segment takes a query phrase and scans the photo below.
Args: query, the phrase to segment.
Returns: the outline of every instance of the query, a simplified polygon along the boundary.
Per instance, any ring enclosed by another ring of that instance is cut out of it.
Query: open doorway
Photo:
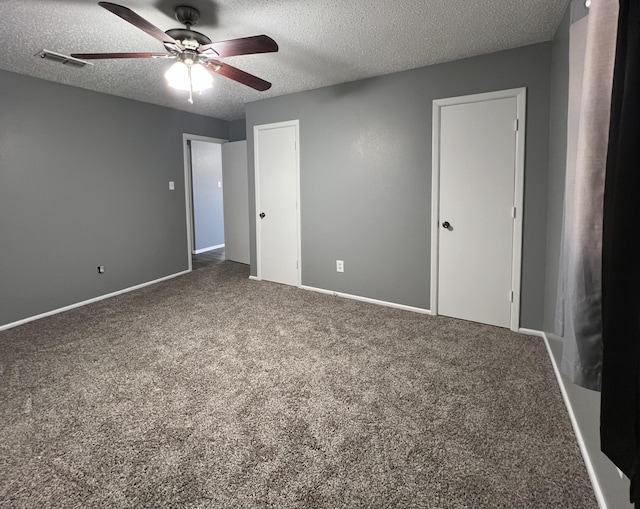
[[[187,216],[189,255],[189,269],[191,270],[224,261],[225,255],[224,202],[223,194],[222,146],[227,140],[184,134],[183,136],[185,163],[185,189],[188,208]]]

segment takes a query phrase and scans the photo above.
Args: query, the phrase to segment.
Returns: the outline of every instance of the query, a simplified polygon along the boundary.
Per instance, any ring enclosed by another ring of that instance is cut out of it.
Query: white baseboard
[[[359,296],[323,289],[302,285],[299,288],[306,290],[341,297],[384,306],[425,314],[431,314],[430,310],[421,308],[404,305],[365,297]]]
[[[249,278],[251,280],[257,281],[261,281],[261,279],[256,276],[250,275]]]
[[[522,334],[536,336],[543,338],[545,338],[545,333],[541,331],[532,329],[524,328],[519,328],[517,332],[518,332]]]
[[[599,480],[596,475],[590,455],[588,451],[581,431],[579,426],[563,379],[550,346],[548,338],[545,332],[531,329],[521,328],[518,331],[523,334],[537,336],[542,338],[548,353],[569,416],[585,465],[590,480],[600,509],[608,509]]]
[[[170,279],[189,273],[191,271],[187,270],[181,272],[169,275],[158,279],[143,283],[107,294],[60,308],[43,313],[0,326],[0,331],[6,330],[23,324],[70,310],[119,295],[126,293]]]
[[[217,245],[204,248],[198,250],[194,250],[193,249],[192,254],[199,254],[217,249],[224,247],[225,247],[225,244],[219,244],[221,245]]]

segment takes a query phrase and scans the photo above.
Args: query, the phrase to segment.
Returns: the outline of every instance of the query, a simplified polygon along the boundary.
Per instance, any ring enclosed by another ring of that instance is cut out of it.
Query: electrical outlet
[[[175,190],[175,182],[173,181],[169,181],[169,190]]]
[[[337,272],[344,272],[344,261],[342,260],[336,260],[336,268]]]
[[[97,269],[99,274],[103,274],[105,271],[105,267],[103,266],[98,266]]]

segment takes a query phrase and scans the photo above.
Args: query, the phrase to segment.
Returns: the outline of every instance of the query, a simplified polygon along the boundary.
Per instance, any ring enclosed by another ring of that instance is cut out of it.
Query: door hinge
[[[519,120],[517,117],[514,122],[514,130],[517,132],[519,129]]]
[[[514,296],[514,292],[511,290],[509,293],[509,302],[513,303]]]
[[[299,263],[300,262],[296,261],[296,266],[297,270],[299,267]]]
[[[512,218],[515,219],[516,217],[516,207],[512,207],[511,212]]]

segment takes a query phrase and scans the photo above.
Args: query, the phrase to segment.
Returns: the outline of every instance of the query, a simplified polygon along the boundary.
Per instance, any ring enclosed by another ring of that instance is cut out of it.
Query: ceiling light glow
[[[211,88],[213,85],[213,77],[202,64],[196,64],[191,67],[191,78],[193,90],[199,92]]]
[[[169,86],[176,89],[191,92],[201,92],[210,88],[213,86],[213,77],[202,64],[196,64],[188,65],[182,61],[178,61],[171,66],[165,74],[165,78],[167,79]],[[193,102],[190,96],[190,102]]]

